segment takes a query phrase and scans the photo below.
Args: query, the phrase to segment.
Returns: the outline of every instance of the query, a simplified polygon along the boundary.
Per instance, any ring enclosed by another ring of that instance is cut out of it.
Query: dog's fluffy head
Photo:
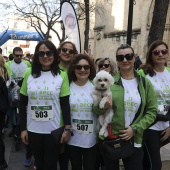
[[[112,75],[107,72],[103,70],[101,71],[99,71],[96,75],[96,76],[93,80],[95,88],[99,90],[103,90],[108,89],[113,83],[114,85],[114,78],[111,76]]]

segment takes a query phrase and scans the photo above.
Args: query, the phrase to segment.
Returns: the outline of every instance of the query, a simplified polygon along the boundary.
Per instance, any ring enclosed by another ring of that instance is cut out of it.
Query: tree
[[[153,15],[153,16],[150,29],[148,37],[148,46],[154,41],[159,39],[162,40],[163,38],[164,31],[165,27],[167,14],[168,8],[169,0],[155,0]]]

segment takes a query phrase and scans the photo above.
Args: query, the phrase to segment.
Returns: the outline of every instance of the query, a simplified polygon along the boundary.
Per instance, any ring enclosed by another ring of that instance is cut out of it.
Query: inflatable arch
[[[41,41],[43,40],[43,36],[41,33],[41,37],[39,33],[35,32],[22,31],[12,30],[6,30],[8,31],[3,31],[0,35],[0,46],[1,46],[7,41],[10,39],[17,40],[21,40],[36,41]]]

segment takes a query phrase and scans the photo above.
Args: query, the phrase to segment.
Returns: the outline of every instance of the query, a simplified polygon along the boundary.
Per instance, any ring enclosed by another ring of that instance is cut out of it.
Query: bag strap
[[[137,113],[136,113],[134,118],[131,124],[135,121],[140,113],[142,105],[141,102],[138,110]],[[146,82],[145,77],[141,76],[142,81],[144,89],[146,88]]]

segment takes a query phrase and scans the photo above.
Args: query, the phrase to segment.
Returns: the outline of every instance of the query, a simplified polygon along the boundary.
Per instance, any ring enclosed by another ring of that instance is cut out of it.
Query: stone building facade
[[[126,43],[126,39],[128,20],[128,16],[129,0],[92,0],[90,4],[95,4],[96,8],[94,13],[91,13],[90,23],[90,32],[89,37],[90,35],[89,46],[89,51],[95,58],[102,57],[110,57],[115,61],[115,53],[118,46],[123,43]],[[131,44],[135,51],[140,57],[144,61],[147,49],[147,38],[152,18],[153,11],[154,5],[154,0],[134,0],[133,16],[132,37]],[[170,6],[168,10],[167,18],[164,35],[164,41],[170,46]],[[83,23],[81,23],[79,27],[83,28]],[[83,36],[82,34],[82,39],[84,39]]]

